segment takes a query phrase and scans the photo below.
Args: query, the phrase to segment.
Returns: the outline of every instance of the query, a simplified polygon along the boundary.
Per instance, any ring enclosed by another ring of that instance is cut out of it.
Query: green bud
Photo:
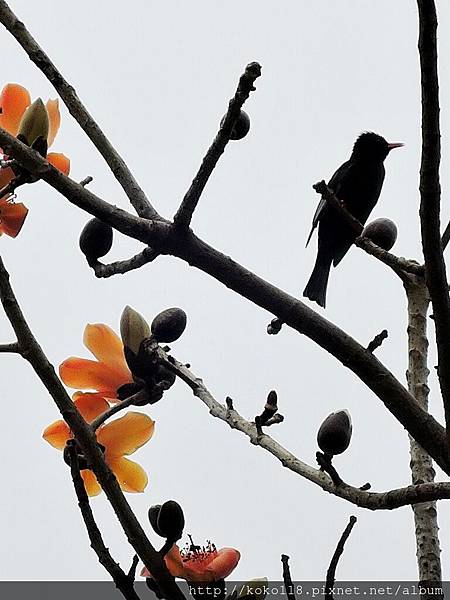
[[[120,327],[121,336],[124,346],[128,348],[137,356],[142,341],[150,337],[151,335],[150,327],[144,318],[136,311],[130,307],[126,306],[121,316]]]
[[[27,145],[32,146],[39,137],[46,141],[47,141],[49,130],[49,119],[47,110],[41,98],[38,98],[27,108],[20,122],[17,137],[20,137]]]

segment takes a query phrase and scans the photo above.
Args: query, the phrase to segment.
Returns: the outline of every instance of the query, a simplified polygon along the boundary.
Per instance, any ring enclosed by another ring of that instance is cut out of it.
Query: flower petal
[[[172,576],[177,577],[186,577],[188,573],[185,568],[183,562],[178,545],[174,544],[170,550],[165,556],[165,562],[168,569]],[[149,570],[144,566],[140,573],[141,576],[148,578],[148,577],[152,578],[153,577]]]
[[[104,397],[111,398],[115,398],[117,389],[129,380],[124,381],[122,374],[110,368],[105,364],[90,360],[76,357],[70,357],[63,362],[59,368],[60,377],[67,386],[84,390],[88,389],[97,390]]]
[[[126,492],[135,493],[143,492],[147,486],[148,480],[147,474],[141,466],[133,461],[122,457],[116,457],[106,460],[115,474],[121,488]]]
[[[84,482],[85,488],[87,493],[90,497],[98,495],[102,492],[102,489],[96,478],[94,473],[90,470],[86,469],[81,471],[81,475]]]
[[[89,423],[109,409],[109,404],[101,395],[94,393],[89,393],[77,392],[73,397],[75,405],[85,420]]]
[[[9,168],[4,168],[0,169],[0,189],[1,189],[7,185],[15,176],[15,175],[12,169],[8,167]]]
[[[61,120],[59,108],[59,102],[57,98],[53,100],[49,99],[46,104],[46,107],[49,119],[48,147],[52,145],[60,126],[60,122]]]
[[[42,435],[42,436],[48,443],[59,450],[63,450],[67,442],[72,436],[70,429],[66,422],[62,420],[59,420],[46,427]]]
[[[24,87],[17,84],[10,83],[4,87],[0,96],[0,106],[1,110],[0,119],[0,126],[11,134],[15,136],[17,133],[21,119],[26,109],[31,103],[31,99],[29,93]]]
[[[118,457],[131,454],[147,442],[152,437],[154,429],[154,421],[149,417],[143,413],[129,412],[125,416],[114,420],[106,425],[98,432],[97,437],[98,441],[106,447],[106,453],[107,457]]]
[[[0,231],[14,238],[18,235],[22,227],[29,210],[21,203],[8,202],[8,201],[4,199],[0,201]]]
[[[70,171],[70,159],[61,153],[48,153],[46,159],[49,163],[53,165],[56,169],[60,170],[64,175],[68,176]]]
[[[210,574],[212,577],[212,581],[218,581],[229,576],[231,572],[235,569],[240,559],[240,553],[236,549],[230,548],[221,548],[215,557],[205,569],[206,581],[210,581]]]
[[[131,373],[126,364],[122,340],[119,337],[110,327],[104,324],[88,324],[85,328],[83,340],[84,344],[100,362],[104,363],[114,370],[122,372],[123,376],[124,382],[132,381]]]

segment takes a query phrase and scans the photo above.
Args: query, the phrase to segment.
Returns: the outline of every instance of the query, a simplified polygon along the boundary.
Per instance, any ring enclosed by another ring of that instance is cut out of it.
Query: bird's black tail
[[[309,280],[303,292],[303,296],[308,298],[313,301],[317,302],[320,306],[325,308],[326,302],[326,294],[329,275],[331,265],[331,261],[321,255],[319,250],[313,271]]]

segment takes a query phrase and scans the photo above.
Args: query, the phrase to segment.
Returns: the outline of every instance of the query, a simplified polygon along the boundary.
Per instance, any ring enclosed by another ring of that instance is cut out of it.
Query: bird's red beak
[[[388,143],[388,147],[389,151],[396,148],[403,147],[404,145],[404,143],[397,142],[399,143]]]

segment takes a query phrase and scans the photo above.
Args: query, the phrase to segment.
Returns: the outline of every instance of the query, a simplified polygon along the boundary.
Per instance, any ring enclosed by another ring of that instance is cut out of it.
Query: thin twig
[[[96,278],[107,278],[119,274],[124,274],[132,270],[138,269],[144,265],[154,261],[159,256],[159,252],[150,247],[147,247],[142,251],[129,259],[108,264],[103,264],[98,261],[92,265]]]
[[[9,281],[9,276],[0,257],[0,298],[6,314],[14,330],[23,355],[30,364],[54,400],[64,419],[67,423],[111,504],[130,543],[146,566],[152,573],[167,596],[174,600],[184,600],[184,596],[167,569],[166,565],[150,542],[125,497],[113,472],[105,461],[94,432],[80,414],[64,387],[31,331],[21,310]]]
[[[19,345],[16,341],[12,343],[4,344],[0,344],[0,353],[16,353],[20,354],[21,353]]]
[[[350,516],[349,522],[341,536],[331,560],[329,567],[327,571],[325,591],[325,600],[333,600],[334,595],[333,590],[335,579],[336,570],[339,560],[343,553],[345,545],[357,520],[356,516]]]
[[[367,349],[368,351],[373,352],[382,345],[383,341],[388,338],[388,331],[385,329],[378,334],[374,337],[372,341],[368,344]]]
[[[432,304],[434,319],[439,368],[438,374],[444,407],[447,437],[450,444],[450,371],[448,367],[450,363],[450,300],[446,270],[440,233],[440,143],[439,98],[437,44],[437,14],[434,0],[418,0],[419,22],[419,37],[418,41],[421,75],[422,109],[422,152],[420,174],[420,215],[423,253],[425,260],[425,277]]]
[[[283,466],[320,487],[325,491],[330,493],[360,507],[372,510],[389,510],[408,505],[431,500],[450,499],[450,483],[445,482],[441,483],[413,485],[384,492],[368,492],[367,484],[363,489],[351,486],[343,482],[336,486],[329,476],[322,471],[314,468],[302,461],[267,434],[258,435],[255,424],[247,420],[238,413],[228,400],[226,406],[216,400],[200,378],[196,377],[189,369],[172,356],[168,357],[163,350],[159,349],[161,361],[189,386],[195,396],[199,398],[207,407],[211,415],[225,422],[230,428],[235,429],[246,435],[252,444],[259,446],[271,454],[280,461]]]
[[[232,133],[233,127],[243,105],[248,98],[251,92],[255,90],[254,83],[257,78],[261,75],[261,66],[256,62],[249,63],[240,79],[234,98],[230,102],[225,118],[212,144],[208,150],[196,175],[189,189],[184,197],[178,210],[174,217],[174,224],[180,229],[186,229],[189,227],[193,214],[208,180],[214,169],[220,157],[223,153]]]
[[[281,560],[283,567],[283,579],[286,595],[288,600],[296,600],[293,583],[290,571],[289,562],[289,556],[284,554],[281,555]]]
[[[94,432],[107,420],[112,416],[117,413],[132,405],[136,404],[137,401],[142,400],[144,392],[141,390],[136,393],[112,406],[107,410],[91,422],[91,426]]]
[[[76,446],[68,442],[68,445],[71,473],[74,486],[79,506],[86,528],[91,543],[91,547],[97,555],[100,563],[111,576],[116,586],[127,600],[140,600],[133,586],[134,578],[132,578],[123,571],[119,564],[114,561],[108,549],[105,545],[100,531],[95,521],[83,480],[80,474]]]
[[[65,79],[47,55],[28,31],[25,26],[16,16],[5,0],[0,0],[0,21],[4,26],[15,38],[30,58],[47,78],[61,97],[71,114],[93,143],[107,163],[115,177],[125,192],[136,211],[140,216],[150,219],[154,219],[159,217],[158,213],[152,206],[130,171],[124,160],[115,149],[78,97],[74,89]]]
[[[81,186],[85,187],[93,181],[93,177],[91,176],[86,176],[84,179],[79,182]]]
[[[133,557],[131,566],[128,573],[128,577],[134,581],[135,579],[136,573],[136,569],[138,565],[139,561],[139,557],[136,553]]]

